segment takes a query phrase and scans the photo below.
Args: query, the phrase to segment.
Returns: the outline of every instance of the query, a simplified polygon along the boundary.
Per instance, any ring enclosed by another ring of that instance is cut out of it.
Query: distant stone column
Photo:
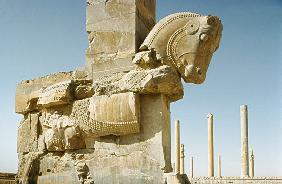
[[[208,114],[207,119],[208,117],[208,177],[214,177],[214,156],[213,139],[213,116],[212,114]]]
[[[250,152],[250,177],[252,177],[253,179],[254,175],[254,156],[253,149],[251,149]]]
[[[194,166],[193,157],[191,157],[190,162],[190,177],[193,178],[194,176]]]
[[[175,159],[176,157],[175,164],[175,173],[178,174],[180,173],[180,124],[179,120],[176,120],[175,125],[175,157],[176,155]]]
[[[247,177],[249,177],[249,167],[248,144],[248,112],[247,105],[244,105],[240,106],[240,112],[241,130],[241,176],[242,178]]]
[[[181,144],[180,157],[180,174],[185,174],[184,159],[185,155],[184,154],[184,146],[185,145]]]
[[[217,169],[217,173],[219,178],[221,178],[221,157],[222,156],[218,155],[218,163],[217,167],[218,165]]]

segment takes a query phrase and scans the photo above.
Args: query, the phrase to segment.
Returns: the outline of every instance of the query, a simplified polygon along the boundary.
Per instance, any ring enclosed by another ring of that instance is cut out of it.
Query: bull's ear
[[[207,17],[207,24],[210,25],[215,25],[220,23],[220,21],[218,17],[217,16],[213,16],[209,15]]]
[[[222,27],[221,21],[219,27],[220,25],[220,27],[217,33],[217,37],[218,39],[216,41],[216,46],[215,51],[219,48],[220,42],[222,35],[223,25]]]
[[[148,51],[149,49],[147,45],[143,43],[139,48],[139,51]]]

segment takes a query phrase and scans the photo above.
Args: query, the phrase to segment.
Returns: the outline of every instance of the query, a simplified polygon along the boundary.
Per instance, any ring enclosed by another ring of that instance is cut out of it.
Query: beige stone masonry
[[[139,47],[155,24],[155,0],[121,0],[123,1],[115,0],[94,0],[88,2],[86,13],[86,29],[89,34],[89,47],[86,53],[86,57],[88,69],[92,74],[93,79],[119,71],[128,71],[134,68],[134,66],[131,60],[134,55],[138,50]]]

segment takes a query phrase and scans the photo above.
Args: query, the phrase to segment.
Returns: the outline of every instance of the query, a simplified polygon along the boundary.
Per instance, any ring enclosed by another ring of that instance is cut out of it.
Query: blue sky
[[[176,118],[181,121],[181,140],[186,146],[186,164],[191,154],[195,159],[195,175],[207,176],[207,121],[206,116],[209,112],[214,113],[215,155],[222,154],[222,174],[226,176],[240,176],[240,128],[239,105],[248,104],[249,110],[249,146],[254,148],[256,175],[282,175],[282,93],[282,56],[281,52],[282,48],[282,0],[259,0],[255,1],[247,0],[236,1],[224,0],[213,1],[207,0],[158,0],[157,11],[158,20],[168,14],[183,11],[197,12],[205,15],[210,14],[219,16],[223,22],[224,28],[220,47],[213,57],[204,85],[185,84],[185,98],[171,105],[172,119],[172,124]],[[0,110],[0,172],[16,172],[17,168],[16,139],[17,129],[21,116],[14,113],[14,100],[16,84],[23,80],[61,71],[69,71],[85,64],[85,58],[84,54],[87,47],[87,36],[85,32],[85,0],[52,0],[46,1],[24,0],[0,0],[0,77],[1,81]]]

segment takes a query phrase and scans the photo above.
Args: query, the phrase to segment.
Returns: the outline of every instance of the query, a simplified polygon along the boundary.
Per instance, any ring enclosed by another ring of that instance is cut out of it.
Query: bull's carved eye
[[[199,22],[195,20],[189,20],[186,25],[185,28],[186,26],[186,32],[191,35],[196,33],[198,31],[199,27]]]
[[[207,41],[208,39],[208,35],[204,33],[203,32],[200,36],[200,40],[203,41]]]

